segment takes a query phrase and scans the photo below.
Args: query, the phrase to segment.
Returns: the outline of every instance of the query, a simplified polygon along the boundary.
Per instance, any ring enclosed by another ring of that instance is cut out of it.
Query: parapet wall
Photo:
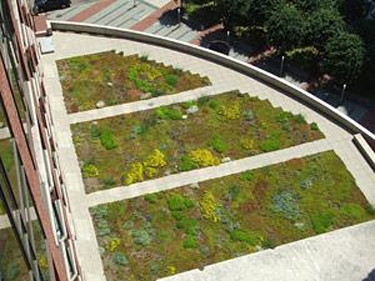
[[[163,47],[190,54],[230,68],[245,74],[262,82],[274,87],[303,102],[312,108],[329,117],[354,134],[361,134],[375,151],[375,135],[358,123],[328,104],[308,92],[303,90],[289,82],[250,64],[242,62],[225,55],[194,45],[172,39],[131,30],[92,24],[61,21],[50,21],[52,30],[85,33],[127,39]]]

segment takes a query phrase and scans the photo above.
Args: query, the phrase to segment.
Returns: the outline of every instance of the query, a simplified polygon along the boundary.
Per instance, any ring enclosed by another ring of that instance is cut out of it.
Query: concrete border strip
[[[366,141],[361,134],[356,134],[353,140],[356,145],[358,149],[364,157],[368,162],[370,166],[374,169],[375,169],[375,153],[371,148],[370,146]]]

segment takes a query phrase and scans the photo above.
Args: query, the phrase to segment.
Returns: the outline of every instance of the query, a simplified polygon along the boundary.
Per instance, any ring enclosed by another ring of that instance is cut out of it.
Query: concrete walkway
[[[108,190],[100,191],[87,195],[88,205],[93,206],[109,202],[132,198],[155,192],[163,191],[178,187],[208,180],[235,174],[245,171],[267,166],[287,161],[295,158],[299,158],[319,153],[332,149],[327,140],[324,139],[289,148],[242,159],[229,162],[224,164],[172,175],[157,179],[142,182],[127,186],[115,188]]]
[[[88,208],[94,205],[129,198],[150,192],[154,192],[246,170],[281,162],[295,157],[299,157],[333,149],[343,161],[356,180],[358,185],[370,202],[375,204],[375,175],[367,163],[353,144],[351,134],[317,112],[280,92],[244,75],[222,66],[185,54],[155,46],[125,40],[67,33],[55,32],[53,38],[56,52],[42,57],[46,90],[51,102],[51,109],[55,126],[62,169],[68,190],[75,229],[77,234],[77,250],[86,279],[92,281],[105,281],[105,277],[94,229]],[[70,123],[93,120],[149,108],[158,105],[179,102],[203,95],[211,95],[230,90],[237,89],[263,99],[267,99],[276,107],[281,107],[296,114],[303,114],[308,122],[317,122],[326,139],[308,143],[286,149],[231,162],[215,167],[192,171],[150,181],[139,183],[129,187],[122,187],[86,195],[77,158],[71,136]],[[80,55],[110,50],[123,51],[125,55],[136,54],[146,54],[152,59],[208,76],[212,82],[212,86],[175,95],[124,105],[120,105],[76,114],[69,116],[65,108],[55,60]],[[180,280],[216,280],[221,281],[254,280],[277,280],[341,280],[360,281],[368,271],[371,263],[375,265],[373,252],[369,253],[375,243],[374,228],[374,223],[360,225],[279,247],[276,251],[267,251],[252,255],[213,265],[210,270],[189,272],[170,277]],[[341,243],[353,243],[354,247]],[[345,256],[340,256],[341,251],[345,251]],[[325,260],[327,265],[320,265]]]

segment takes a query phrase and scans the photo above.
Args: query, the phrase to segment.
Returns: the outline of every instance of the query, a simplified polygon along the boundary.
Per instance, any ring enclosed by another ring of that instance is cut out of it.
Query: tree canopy
[[[351,83],[355,79],[356,79],[362,68],[364,63],[365,55],[365,50],[362,39],[357,35],[346,32],[343,32],[338,35],[330,38],[327,42],[324,49],[323,69],[334,76],[339,82],[344,83]]]
[[[299,46],[305,36],[306,32],[305,21],[303,16],[301,12],[297,9],[295,5],[291,4],[285,5],[279,5],[272,13],[269,19],[266,23],[266,29],[268,30],[269,38],[270,42],[277,46],[282,50],[288,50]]]

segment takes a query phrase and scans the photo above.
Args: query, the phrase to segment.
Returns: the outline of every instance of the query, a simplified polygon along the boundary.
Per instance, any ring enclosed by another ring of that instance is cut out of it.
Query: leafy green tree
[[[365,60],[365,50],[363,42],[359,36],[357,35],[346,32],[342,32],[336,36],[330,38],[327,42],[324,49],[324,56],[322,64],[322,69],[333,76],[339,83],[352,83],[357,78],[361,71]]]
[[[250,7],[248,15],[248,20],[249,24],[259,26],[263,26],[265,23],[269,18],[276,8],[283,4],[285,5],[286,4],[286,0],[248,0]]]
[[[292,49],[298,47],[301,43],[305,37],[306,33],[305,22],[304,18],[301,12],[295,6],[291,4],[285,5],[279,5],[272,13],[269,19],[266,24],[266,29],[267,27],[270,42],[281,50],[283,51]]]
[[[246,24],[250,7],[251,2],[248,0],[216,0],[217,9],[220,15],[224,20],[224,24],[225,24],[227,28],[231,29],[233,26]]]
[[[312,13],[307,23],[308,43],[314,45],[321,51],[326,41],[333,36],[345,30],[346,25],[339,13],[336,9],[330,8],[332,9],[320,9]]]
[[[292,2],[300,9],[305,12],[308,13],[315,12],[316,10],[323,9],[333,9],[335,5],[335,1],[333,0],[293,0]]]

